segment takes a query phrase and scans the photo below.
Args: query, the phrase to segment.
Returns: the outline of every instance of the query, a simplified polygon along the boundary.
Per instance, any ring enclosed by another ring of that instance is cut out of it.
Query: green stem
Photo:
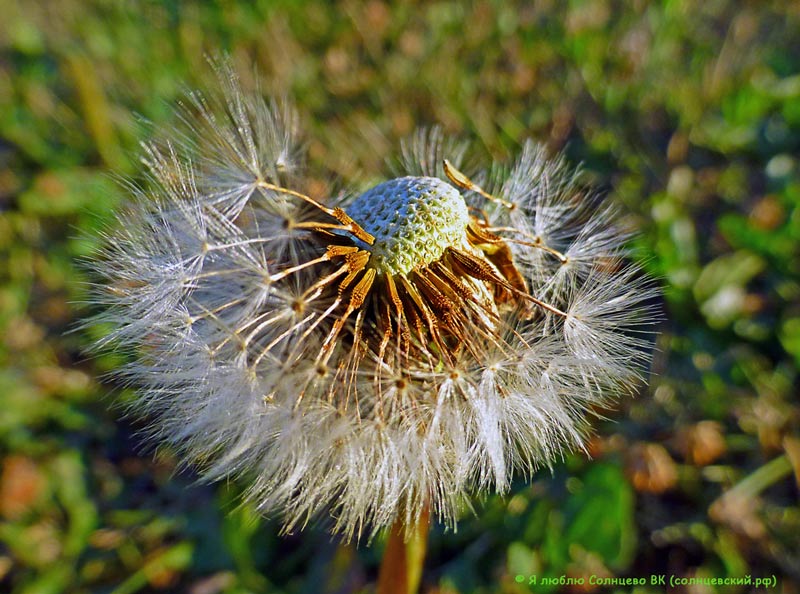
[[[752,497],[757,495],[762,491],[791,473],[792,469],[791,463],[787,455],[782,455],[772,460],[761,467],[742,480],[729,490],[726,494],[734,493],[740,496]]]
[[[380,569],[377,587],[377,594],[416,594],[420,584],[427,544],[427,538],[430,522],[429,511],[426,507],[422,512],[417,523],[408,534],[402,518],[398,518],[390,530]]]

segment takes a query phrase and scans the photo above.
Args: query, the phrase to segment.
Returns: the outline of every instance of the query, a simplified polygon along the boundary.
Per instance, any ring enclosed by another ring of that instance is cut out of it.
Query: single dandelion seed
[[[654,289],[625,258],[625,235],[613,226],[614,213],[581,190],[561,159],[548,160],[540,147],[527,142],[518,160],[504,174],[460,171],[463,148],[436,130],[420,131],[402,147],[397,176],[355,195],[316,200],[306,193],[294,114],[290,109],[243,92],[231,69],[222,67],[224,97],[211,101],[194,92],[182,112],[183,127],[171,138],[144,146],[149,177],[141,187],[131,185],[133,199],[94,267],[105,280],[95,299],[105,307],[97,319],[114,328],[101,345],[115,344],[136,355],[119,374],[140,390],[133,408],[152,417],[152,438],[172,444],[209,479],[237,476],[248,485],[247,495],[264,513],[281,515],[286,531],[298,529],[325,510],[332,520],[331,529],[351,539],[392,525],[411,529],[431,515],[452,526],[473,494],[507,491],[514,473],[529,474],[584,443],[592,411],[635,389],[648,362]]]

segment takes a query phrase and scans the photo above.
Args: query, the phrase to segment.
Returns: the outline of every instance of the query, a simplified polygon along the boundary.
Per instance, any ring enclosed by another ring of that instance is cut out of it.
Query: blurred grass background
[[[800,6],[796,2],[670,1],[369,2],[0,0],[0,378],[0,591],[17,594],[173,592],[366,593],[373,590],[382,541],[370,548],[339,544],[318,527],[280,539],[276,524],[237,504],[236,485],[197,486],[190,472],[175,473],[174,459],[143,453],[136,432],[142,425],[111,406],[129,395],[102,377],[120,362],[113,354],[89,361],[82,354],[94,331],[65,333],[83,314],[86,276],[75,262],[96,247],[96,233],[124,196],[109,173],[136,175],[137,144],[145,132],[137,117],[165,126],[184,88],[215,84],[204,55],[228,53],[248,85],[257,73],[265,92],[294,99],[301,112],[313,164],[348,179],[377,174],[402,137],[419,125],[441,124],[446,131],[471,139],[489,158],[508,159],[529,136],[565,153],[636,220],[639,252],[652,272],[664,279],[666,312],[650,385],[600,423],[588,457],[574,454],[503,499],[489,498],[464,516],[456,534],[434,529],[423,580],[425,592],[445,594],[548,592],[558,587],[527,586],[528,576],[708,576],[776,575],[778,592],[800,592],[798,385],[800,346]],[[664,592],[664,587],[646,586],[637,592]],[[719,588],[697,586],[684,591],[708,592]],[[592,592],[589,584],[563,590]]]

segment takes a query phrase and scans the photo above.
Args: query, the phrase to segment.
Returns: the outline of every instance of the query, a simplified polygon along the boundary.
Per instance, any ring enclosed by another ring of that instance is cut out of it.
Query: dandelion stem
[[[430,511],[427,504],[420,514],[416,523],[408,533],[405,523],[405,516],[400,515],[391,528],[389,534],[380,569],[377,587],[377,594],[415,594],[419,588],[427,545],[427,541],[430,522]]]

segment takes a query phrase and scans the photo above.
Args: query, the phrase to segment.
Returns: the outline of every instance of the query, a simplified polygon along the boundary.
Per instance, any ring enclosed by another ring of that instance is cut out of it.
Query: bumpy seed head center
[[[452,186],[438,178],[409,176],[390,180],[373,187],[357,197],[346,213],[376,240],[369,249],[372,253],[370,264],[376,268],[392,275],[409,273],[414,268],[432,263],[439,259],[449,246],[459,246],[466,240],[465,233],[469,220],[468,209],[460,193]]]

